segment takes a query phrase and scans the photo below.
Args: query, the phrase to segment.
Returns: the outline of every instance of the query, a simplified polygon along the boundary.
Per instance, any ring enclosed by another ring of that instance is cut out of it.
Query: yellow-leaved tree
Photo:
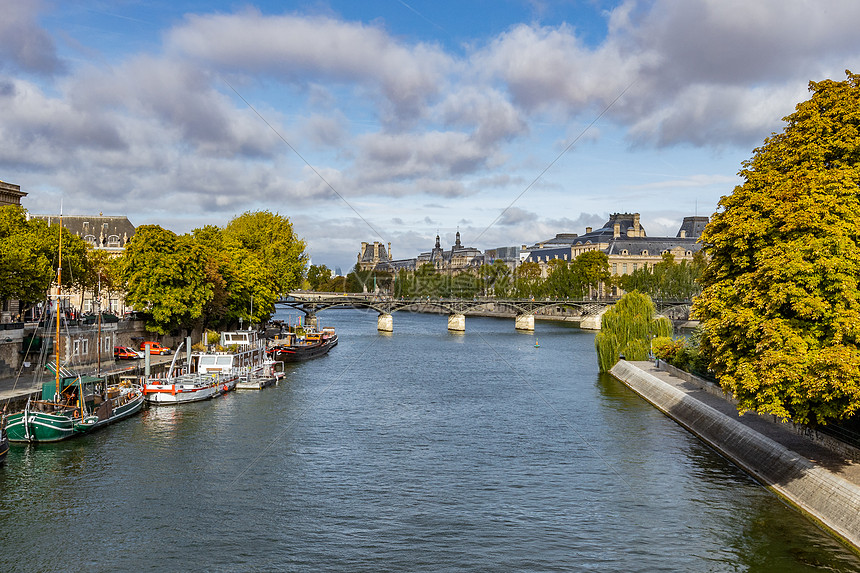
[[[702,279],[703,293],[695,300],[694,313],[705,325],[701,344],[722,386],[739,400],[739,409],[772,414],[802,423],[823,423],[848,417],[860,408],[860,292],[857,287],[860,276],[860,199],[860,76],[847,71],[847,80],[840,82],[829,80],[810,83],[811,98],[797,105],[784,130],[766,139],[739,173],[745,182],[720,200],[720,207],[701,237],[710,259]]]

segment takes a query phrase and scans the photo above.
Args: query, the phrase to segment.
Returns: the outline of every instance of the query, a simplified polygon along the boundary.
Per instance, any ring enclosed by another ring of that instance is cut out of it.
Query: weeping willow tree
[[[609,371],[622,355],[628,360],[645,360],[649,358],[651,340],[654,336],[663,337],[672,336],[672,322],[666,317],[657,317],[655,306],[648,295],[634,291],[626,294],[602,316],[600,332],[595,336],[595,344],[598,356],[599,368],[601,372]]]

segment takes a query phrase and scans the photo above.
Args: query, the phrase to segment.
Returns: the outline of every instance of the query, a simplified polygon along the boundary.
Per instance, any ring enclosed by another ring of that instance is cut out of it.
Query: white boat
[[[283,363],[270,360],[266,360],[257,368],[244,373],[240,374],[236,385],[236,389],[248,389],[259,390],[277,383],[285,376],[283,369]]]
[[[143,389],[147,402],[157,404],[174,404],[209,399],[236,389],[238,383],[243,376],[251,383],[260,383],[257,376],[265,360],[265,350],[253,331],[242,331],[238,332],[222,332],[221,341],[228,350],[192,354],[190,363],[189,372],[174,375],[174,363],[165,378],[149,378]],[[174,361],[179,353],[178,349]]]
[[[161,378],[150,378],[143,385],[143,391],[146,402],[152,404],[175,404],[206,400],[228,391],[229,381],[224,379],[218,374],[185,373]],[[235,387],[235,378],[232,383]]]

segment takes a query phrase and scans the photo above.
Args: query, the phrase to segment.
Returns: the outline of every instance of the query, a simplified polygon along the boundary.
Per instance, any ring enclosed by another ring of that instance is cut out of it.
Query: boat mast
[[[101,299],[100,284],[101,274],[99,270],[98,281],[98,291],[97,310],[98,326],[96,346],[97,348],[97,375],[100,376],[101,344],[102,333],[101,332]]]
[[[62,204],[59,218],[58,241],[58,254],[57,285],[55,311],[56,328],[55,335],[55,382],[56,386],[55,397],[55,402],[60,403],[60,359],[61,355],[60,344],[60,312],[61,282],[62,252]]]

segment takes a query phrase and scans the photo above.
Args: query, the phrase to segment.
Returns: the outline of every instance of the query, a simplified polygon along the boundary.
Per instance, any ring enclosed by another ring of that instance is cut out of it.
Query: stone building
[[[118,254],[122,252],[135,232],[135,226],[124,216],[105,216],[101,213],[98,215],[72,216],[62,215],[62,224],[68,231],[80,237],[95,248],[108,251],[112,254]],[[35,214],[30,217],[45,220],[49,226],[59,222],[59,215],[45,215]]]
[[[391,245],[389,241],[387,251],[382,243],[375,241],[371,244],[366,242],[362,242],[360,251],[357,262],[361,271],[373,270],[389,271],[391,256]]]
[[[62,225],[71,233],[80,237],[95,249],[106,251],[112,256],[120,255],[135,233],[135,227],[126,216],[105,216],[101,212],[97,215],[71,216],[62,215]],[[70,292],[70,304],[85,313],[93,312],[99,309],[122,315],[125,311],[124,293],[116,292],[110,292],[106,290],[101,293],[100,304],[95,293],[85,292]],[[49,225],[58,224],[60,219],[59,215],[33,214],[28,217],[44,220]]]
[[[439,235],[436,236],[435,247],[431,251],[419,254],[416,260],[415,269],[425,264],[431,264],[436,270],[455,274],[480,267],[484,262],[484,255],[476,248],[462,245],[459,230],[455,236],[455,243],[450,250],[442,249]]]
[[[414,271],[425,264],[431,264],[437,271],[455,274],[471,269],[480,267],[486,259],[481,251],[475,248],[462,245],[459,230],[456,234],[455,243],[450,250],[446,250],[441,247],[441,239],[437,234],[434,248],[430,251],[419,254],[416,258],[402,259],[392,259],[391,254],[391,248],[389,242],[387,252],[382,244],[378,242],[370,243],[362,242],[361,250],[358,256],[358,264],[361,270],[376,270],[395,273],[401,270]]]
[[[675,237],[649,237],[641,223],[639,213],[616,213],[611,215],[609,220],[599,229],[586,228],[584,234],[560,234],[553,238],[524,249],[523,262],[532,261],[540,264],[543,276],[547,276],[549,260],[556,259],[570,261],[586,251],[599,250],[607,254],[611,275],[616,276],[629,274],[641,268],[652,267],[662,261],[663,253],[672,253],[676,262],[691,261],[702,246],[697,241],[710,218],[706,217],[685,217]]]
[[[26,191],[21,193],[19,185],[4,182],[0,180],[0,206],[9,205],[21,205],[21,199],[27,195]]]
[[[21,206],[21,199],[28,194],[20,190],[20,186],[15,184],[0,181],[0,206],[12,205]],[[0,302],[0,323],[8,323],[12,322],[18,318],[21,312],[20,300],[2,299]]]

